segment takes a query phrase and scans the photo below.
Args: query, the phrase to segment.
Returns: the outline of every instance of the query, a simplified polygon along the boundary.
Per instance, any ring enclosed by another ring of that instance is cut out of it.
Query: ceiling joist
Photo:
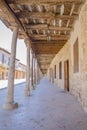
[[[51,20],[55,19],[59,20],[58,19],[68,20],[67,19],[73,20],[71,19],[75,19],[79,16],[77,15],[70,16],[68,15],[60,15],[48,12],[49,13],[45,12],[31,12],[27,11],[23,11],[17,14],[18,19],[19,18],[28,18],[32,19],[30,18],[34,19],[32,18],[36,19],[43,18],[41,19],[46,19],[50,18]]]

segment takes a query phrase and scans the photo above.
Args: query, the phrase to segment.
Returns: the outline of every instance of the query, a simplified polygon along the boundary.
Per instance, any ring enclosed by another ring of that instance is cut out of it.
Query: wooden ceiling
[[[73,30],[73,25],[75,21],[78,17],[81,6],[85,0],[0,0],[0,5],[1,3],[0,10],[1,8],[0,15],[1,20],[6,24],[4,25],[8,26],[11,30],[15,24],[19,24],[20,28],[19,34],[19,38],[24,39],[26,34],[29,39],[31,43],[31,46],[38,60],[38,62],[43,73],[47,73],[46,72],[51,62],[54,57],[66,43],[68,39],[69,41],[71,31]]]

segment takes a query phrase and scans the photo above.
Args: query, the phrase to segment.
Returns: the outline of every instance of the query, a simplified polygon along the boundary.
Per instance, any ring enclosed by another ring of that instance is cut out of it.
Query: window
[[[56,64],[54,67],[54,78],[56,78]]]
[[[77,73],[79,70],[79,54],[78,43],[78,39],[77,39],[73,47],[73,57],[74,69],[74,73]]]
[[[62,79],[62,62],[60,62],[59,65],[59,79]]]

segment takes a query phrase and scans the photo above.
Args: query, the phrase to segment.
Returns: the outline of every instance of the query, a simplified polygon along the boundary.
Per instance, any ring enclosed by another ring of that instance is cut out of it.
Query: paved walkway
[[[18,101],[19,105],[19,108],[11,111],[6,111],[2,109],[2,106],[5,98],[6,90],[0,90],[0,130],[87,130],[87,115],[83,110],[79,103],[75,100],[75,98],[64,91],[51,84],[44,78],[39,84],[35,90],[31,92],[31,96],[30,97],[26,97],[24,96],[24,92],[25,84],[17,85],[15,88],[15,101]]]

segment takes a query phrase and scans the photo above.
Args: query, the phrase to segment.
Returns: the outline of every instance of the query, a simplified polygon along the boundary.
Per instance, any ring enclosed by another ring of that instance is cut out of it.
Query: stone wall
[[[56,65],[57,71],[56,69],[57,76],[55,80],[54,78],[54,83],[60,87],[64,89],[64,61],[69,60],[69,81],[70,93],[72,93],[81,103],[84,107],[87,112],[87,0],[86,1],[86,2],[81,9],[79,16],[79,17],[76,21],[74,25],[74,29],[71,33],[71,36],[69,40],[68,41],[60,51],[55,57],[52,62],[49,68],[53,68],[54,70],[54,65]],[[73,46],[75,42],[77,39],[78,37],[79,49],[79,72],[75,73],[74,73],[73,69],[74,71],[73,54]],[[59,79],[59,64],[60,60],[62,63],[62,79]],[[49,69],[47,75],[49,76]]]

